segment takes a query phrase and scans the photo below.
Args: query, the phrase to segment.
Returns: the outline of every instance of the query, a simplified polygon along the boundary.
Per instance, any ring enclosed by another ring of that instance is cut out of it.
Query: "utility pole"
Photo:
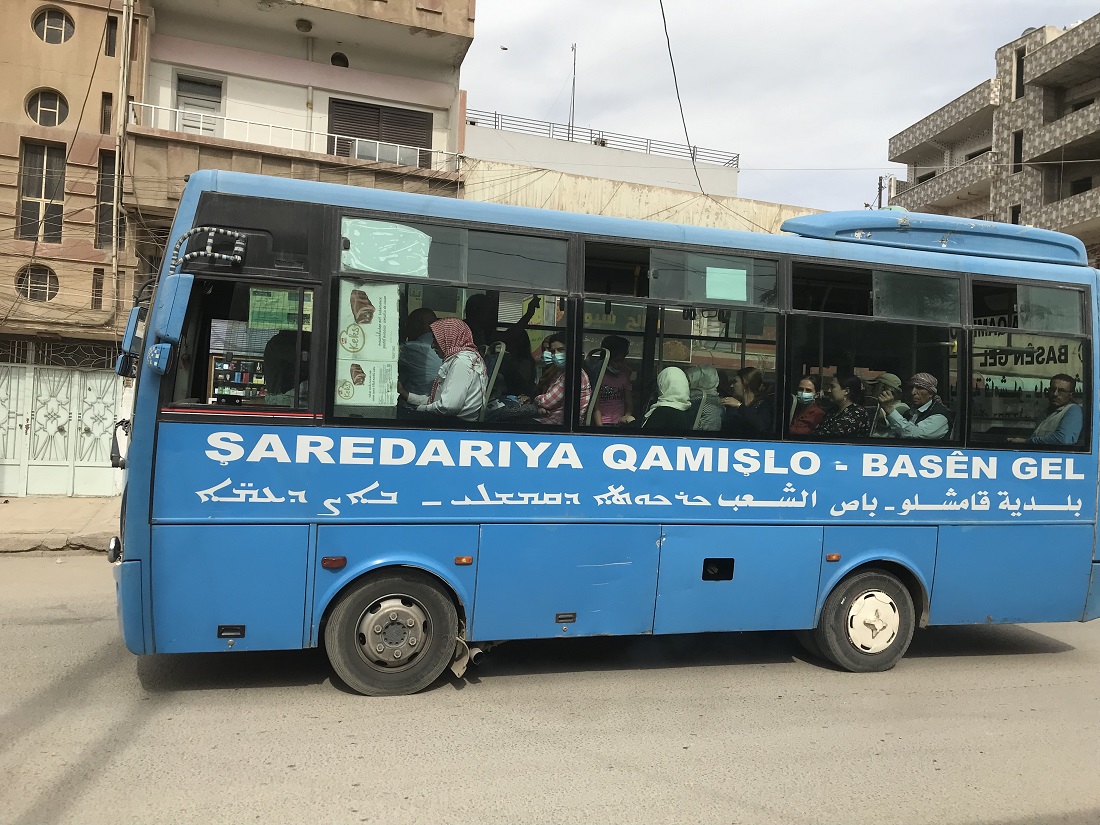
[[[880,175],[878,178],[877,205],[877,209],[881,210],[883,208],[882,203],[882,199],[884,187],[884,183],[885,177]]]
[[[572,141],[573,137],[573,130],[575,107],[576,73],[576,65],[577,43],[572,43],[571,48],[573,55],[572,87],[569,110],[568,127],[568,140]]]
[[[116,120],[115,127],[115,154],[113,176],[113,190],[111,242],[111,264],[115,318],[119,312],[121,303],[119,265],[120,240],[118,231],[122,209],[121,205],[124,155],[126,143],[126,129],[128,118],[128,91],[130,83],[132,38],[134,15],[134,0],[124,0],[124,8],[121,23],[121,42],[118,54],[120,64],[118,85],[115,108]]]

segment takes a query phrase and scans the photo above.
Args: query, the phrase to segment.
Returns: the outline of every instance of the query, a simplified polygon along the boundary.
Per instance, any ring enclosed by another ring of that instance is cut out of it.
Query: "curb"
[[[104,534],[43,536],[39,534],[11,534],[0,537],[0,555],[39,552],[82,551],[100,553],[105,553],[111,534]]]

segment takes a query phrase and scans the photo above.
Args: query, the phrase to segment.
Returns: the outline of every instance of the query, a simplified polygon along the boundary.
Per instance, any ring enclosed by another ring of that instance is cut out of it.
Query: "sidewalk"
[[[120,497],[0,497],[0,554],[47,550],[90,550],[105,552],[109,539],[119,533]]]

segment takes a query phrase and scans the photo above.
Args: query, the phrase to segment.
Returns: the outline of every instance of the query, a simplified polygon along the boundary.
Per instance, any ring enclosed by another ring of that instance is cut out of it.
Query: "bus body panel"
[[[305,612],[309,529],[307,525],[156,525],[152,527],[153,613],[156,653],[297,649],[302,647],[302,617]],[[243,627],[243,636],[226,628]]]
[[[900,565],[915,575],[927,596],[931,593],[935,570],[937,550],[937,528],[929,527],[876,525],[872,526],[826,526],[822,559],[829,554],[839,554],[841,558],[836,562],[824,562],[818,593],[814,622],[815,627],[828,596],[838,583],[854,569],[877,562],[892,562]],[[921,610],[919,594],[913,594],[915,609]]]
[[[804,629],[813,626],[813,609],[820,571],[823,528],[814,526],[704,525],[664,525],[654,630],[656,634],[728,631]],[[775,564],[779,553],[784,557],[783,565]]]
[[[134,654],[143,655],[146,651],[143,616],[142,579],[141,561],[132,560],[114,563],[113,574],[116,587],[117,615],[119,625],[126,647]]]
[[[652,633],[661,530],[658,525],[560,524],[528,525],[493,524],[482,526],[476,602],[469,636],[474,641],[602,635],[632,635]]]
[[[382,568],[413,568],[425,571],[439,578],[454,592],[460,609],[468,621],[473,603],[478,564],[478,529],[476,525],[339,525],[323,524],[318,527],[317,558],[315,565],[315,587],[311,623],[310,646],[319,644],[319,628],[322,619],[338,595],[352,582],[364,575]],[[346,565],[341,569],[323,569],[322,564],[324,557],[346,557]],[[471,556],[473,564],[456,564],[455,558]]]
[[[1095,561],[1092,566],[1090,588],[1084,613],[1081,620],[1088,621],[1100,618],[1100,561]]]
[[[1093,525],[1085,524],[946,526],[940,528],[936,575],[931,600],[930,625],[1074,621],[1079,619],[1087,598],[1092,552]]]

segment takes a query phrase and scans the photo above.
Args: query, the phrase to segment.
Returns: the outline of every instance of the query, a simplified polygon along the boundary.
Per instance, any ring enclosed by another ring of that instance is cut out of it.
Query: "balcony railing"
[[[467,125],[517,132],[566,141],[584,143],[611,148],[686,159],[733,168],[739,167],[739,154],[602,131],[589,128],[521,118],[488,111],[469,109],[466,114]]]
[[[294,152],[307,152],[451,172],[459,171],[459,156],[454,153],[329,133],[316,132],[275,124],[267,124],[220,116],[192,110],[176,109],[141,103],[130,103],[130,124],[170,132],[263,145]]]
[[[898,181],[895,196],[890,199],[890,204],[902,206],[908,209],[918,209],[994,176],[999,155],[992,151],[986,151],[966,161],[952,165],[933,177],[919,182]]]

